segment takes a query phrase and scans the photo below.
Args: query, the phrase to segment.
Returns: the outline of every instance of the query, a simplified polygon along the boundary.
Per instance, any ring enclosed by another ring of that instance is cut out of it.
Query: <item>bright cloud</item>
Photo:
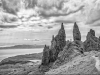
[[[4,34],[4,35],[2,33],[2,36],[7,36],[10,40],[11,37],[16,40],[18,37],[17,42],[19,38],[20,42],[23,38],[25,42],[26,43],[30,43],[30,41],[37,38],[39,39],[38,44],[41,40],[41,43],[46,43],[46,41],[50,40],[53,34],[57,34],[58,31],[62,22],[63,22],[65,27],[66,33],[66,40],[71,39],[73,38],[72,33],[73,26],[74,22],[77,22],[78,25],[82,34],[82,40],[85,40],[87,33],[91,28],[95,30],[98,33],[95,35],[99,36],[99,32],[100,16],[100,1],[98,0],[25,0],[25,1],[21,3],[22,0],[18,0],[18,1],[13,0],[11,3],[10,0],[7,0],[7,3],[5,6],[9,7],[7,8],[3,8],[6,10],[2,12],[0,12],[0,23],[6,26],[1,26],[3,31],[0,31],[5,33],[7,32],[11,32],[13,35],[11,36],[10,34],[9,36]],[[14,19],[12,18],[16,18],[17,20],[13,22],[9,19]],[[46,38],[48,39],[44,42],[43,39]],[[7,26],[10,24],[11,25],[9,29],[8,28],[6,28],[10,26]],[[11,13],[13,12],[17,14],[15,14]],[[17,36],[15,35],[13,34],[17,34]],[[2,38],[0,37],[0,39],[4,39]],[[15,25],[15,27],[12,26]],[[36,44],[36,41],[34,40],[35,42]],[[6,0],[4,0],[5,1],[6,3]],[[6,23],[10,23],[8,24]],[[6,33],[8,34],[10,33]],[[21,36],[21,40],[20,38]],[[5,20],[7,21],[4,21]],[[8,25],[5,25],[6,24]],[[19,32],[21,33],[18,33]]]

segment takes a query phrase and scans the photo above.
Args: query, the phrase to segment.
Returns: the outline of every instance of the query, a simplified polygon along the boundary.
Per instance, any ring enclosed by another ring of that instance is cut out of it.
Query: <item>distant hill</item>
[[[39,48],[43,48],[45,46],[43,45],[16,45],[14,46],[4,47],[0,47],[0,49],[28,49]]]
[[[36,60],[34,59],[39,60],[43,59],[42,58],[42,52],[40,53],[28,54],[24,55],[20,55],[12,57],[9,57],[5,59],[0,62],[0,65],[9,64],[22,63],[26,63],[30,61],[28,60]]]

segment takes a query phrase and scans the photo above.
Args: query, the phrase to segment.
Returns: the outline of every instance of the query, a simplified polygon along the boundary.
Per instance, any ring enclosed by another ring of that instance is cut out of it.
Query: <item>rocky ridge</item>
[[[85,51],[90,51],[94,50],[99,51],[100,49],[100,42],[99,38],[95,36],[95,31],[92,29],[91,28],[86,37],[86,42],[85,40],[84,45]]]
[[[86,54],[86,52],[93,51],[99,51],[99,46],[100,48],[99,43],[100,45],[99,37],[98,39],[95,35],[95,31],[92,29],[91,28],[87,35],[86,39],[83,43],[81,40],[81,34],[78,27],[77,23],[75,21],[73,28],[73,41],[69,41],[69,40],[67,41],[63,38],[65,38],[66,34],[65,36],[65,31],[63,27],[64,27],[62,23],[61,28],[59,31],[58,35],[56,37],[52,36],[51,46],[50,47],[46,46],[48,47],[44,47],[44,49],[47,49],[43,51],[44,54],[43,53],[43,57],[46,57],[46,59],[44,58],[42,58],[42,63],[46,63],[44,62],[47,61],[48,61],[48,64],[41,64],[42,68],[41,67],[39,68],[43,69],[48,66],[48,69],[47,69],[43,71],[47,71],[55,69],[59,69],[59,67],[64,65],[65,64],[70,62],[74,60],[75,57],[80,57],[78,56],[82,55],[82,57],[88,56]],[[61,40],[63,41],[64,45],[62,44],[58,44],[61,43],[62,43]],[[60,36],[60,40],[59,37],[59,36]],[[57,41],[58,38],[58,43]],[[46,55],[47,53],[47,56],[44,55]],[[63,36],[61,36],[59,35],[61,35]],[[62,37],[63,39],[61,39]],[[43,61],[44,59],[45,61]],[[63,74],[62,72],[61,74]]]

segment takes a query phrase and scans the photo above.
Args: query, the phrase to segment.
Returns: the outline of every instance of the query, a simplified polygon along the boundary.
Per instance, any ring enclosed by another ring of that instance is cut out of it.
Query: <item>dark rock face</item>
[[[52,65],[58,65],[64,62],[65,60],[68,61],[76,56],[78,55],[76,54],[82,54],[83,50],[84,50],[84,46],[82,41],[81,40],[81,35],[78,27],[76,23],[74,25],[73,31],[73,35],[74,41],[73,42],[71,41],[67,41],[66,43],[66,37],[64,27],[62,22],[61,28],[56,36],[53,35],[52,37],[51,46],[50,48],[46,46],[45,45],[43,53],[42,64],[41,63],[42,67],[46,65],[50,66],[49,65],[52,63],[54,64]]]
[[[62,22],[61,28],[58,33],[54,38],[54,36],[52,37],[51,46],[50,48],[47,46],[44,47],[42,61],[42,65],[41,63],[42,67],[44,65],[49,65],[51,63],[56,61],[58,57],[59,52],[63,50],[63,49],[66,44],[66,37],[64,27]]]
[[[42,61],[41,65],[48,65],[49,63],[49,46],[47,46],[45,45],[43,52]]]
[[[87,35],[86,40],[84,43],[85,52],[86,51],[90,51],[94,50],[98,51],[100,48],[100,44],[99,37],[98,39],[95,35],[95,31],[91,29],[90,30]]]
[[[66,42],[66,36],[63,24],[62,22],[61,28],[58,33],[59,34],[55,37],[56,45],[56,49],[59,49],[57,50],[62,51],[64,46],[65,46]]]
[[[60,51],[62,51],[66,43],[66,37],[64,27],[62,22],[61,28],[58,33],[58,35],[56,35],[56,36],[52,38],[51,45],[51,49],[50,53],[52,57],[50,60],[52,61],[50,62],[54,62],[57,58]]]
[[[82,54],[81,51],[83,51],[83,44],[80,40],[79,42],[78,40],[79,44],[77,44],[73,41],[74,42],[68,41],[67,42],[67,43],[64,48],[63,51],[60,52],[58,56],[58,58],[53,65],[52,69],[53,67],[54,69],[64,64],[65,63],[69,62],[70,61],[75,57],[78,55]]]
[[[73,39],[76,46],[78,46],[79,49],[80,47],[79,51],[82,52],[84,50],[84,46],[82,41],[81,40],[81,34],[79,30],[79,28],[76,22],[74,23],[73,32]]]
[[[76,25],[76,21],[74,24],[73,33],[73,37],[74,41],[77,40],[81,41],[81,36],[77,23]]]

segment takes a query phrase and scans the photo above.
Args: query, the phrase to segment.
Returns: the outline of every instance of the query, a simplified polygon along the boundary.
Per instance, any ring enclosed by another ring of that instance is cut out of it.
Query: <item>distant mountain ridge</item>
[[[14,45],[14,46],[2,47],[0,47],[0,49],[26,49],[39,48],[43,48],[45,46],[43,45]]]

